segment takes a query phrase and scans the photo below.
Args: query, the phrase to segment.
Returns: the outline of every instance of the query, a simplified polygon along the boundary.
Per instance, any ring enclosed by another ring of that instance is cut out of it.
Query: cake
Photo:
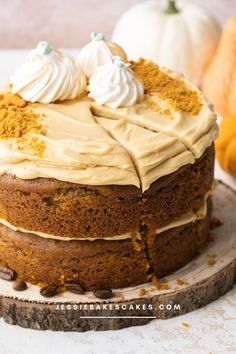
[[[41,286],[55,285],[61,288],[69,283],[79,284],[86,291],[120,288],[139,285],[166,276],[182,267],[197,255],[208,242],[212,206],[211,197],[214,169],[214,140],[217,134],[216,116],[212,107],[198,89],[181,75],[144,59],[129,63],[122,48],[105,40],[104,35],[93,33],[92,40],[80,52],[77,58],[52,48],[45,42],[41,42],[28,56],[12,77],[10,90],[0,95],[0,266],[15,273],[19,279]]]

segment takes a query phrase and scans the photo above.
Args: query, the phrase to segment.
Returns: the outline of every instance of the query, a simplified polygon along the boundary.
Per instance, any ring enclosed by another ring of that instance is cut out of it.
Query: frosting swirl
[[[67,100],[76,98],[86,90],[86,78],[77,61],[70,55],[57,50],[50,47],[47,42],[40,42],[35,50],[33,50],[26,56],[25,61],[15,72],[11,79],[12,85],[12,92],[20,95],[21,97],[30,102],[38,102],[46,104],[51,102]]]
[[[103,33],[99,33],[93,32],[91,35],[91,42],[84,46],[79,53],[78,60],[86,76],[89,77],[94,74],[97,68],[102,65],[112,63],[114,62],[114,55],[120,55],[126,62],[127,60],[126,55],[122,48],[115,44],[106,40]]]
[[[104,104],[111,108],[124,107],[128,107],[134,105],[138,101],[143,98],[144,92],[143,84],[141,82],[135,75],[131,69],[129,68],[129,64],[125,64],[123,60],[119,56],[115,56],[115,62],[111,64],[101,65],[92,76],[89,81],[88,89],[90,92],[88,96],[94,99],[99,106]]]

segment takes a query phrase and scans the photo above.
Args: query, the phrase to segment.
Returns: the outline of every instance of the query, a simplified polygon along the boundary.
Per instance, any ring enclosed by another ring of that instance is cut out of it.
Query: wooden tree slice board
[[[11,282],[0,280],[0,314],[6,322],[28,328],[45,330],[66,331],[109,330],[113,330],[136,325],[143,325],[154,319],[165,319],[183,314],[197,309],[215,300],[232,288],[236,278],[236,193],[223,183],[219,183],[213,194],[214,211],[213,215],[218,217],[223,221],[223,225],[212,230],[213,240],[202,253],[186,266],[175,273],[166,278],[170,289],[157,290],[155,286],[150,283],[135,287],[121,289],[114,291],[115,296],[107,300],[98,300],[91,292],[83,295],[77,295],[67,292],[63,293],[52,298],[46,299],[40,295],[38,286],[29,285],[27,291],[19,292],[13,291]],[[214,256],[215,265],[209,266],[209,256]],[[182,285],[178,285],[176,279],[181,279],[186,282]],[[142,288],[146,290],[145,295],[140,296]]]

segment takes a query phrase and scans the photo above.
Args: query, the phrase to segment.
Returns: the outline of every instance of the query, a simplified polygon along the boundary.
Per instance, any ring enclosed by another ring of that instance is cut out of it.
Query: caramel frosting
[[[60,241],[70,241],[74,240],[79,241],[94,241],[100,239],[107,241],[113,241],[122,240],[126,239],[141,240],[141,236],[139,232],[130,232],[120,235],[116,235],[111,237],[99,238],[76,238],[64,237],[31,230],[27,230],[21,227],[13,225],[4,219],[0,219],[0,223],[8,227],[13,231],[27,233],[48,239],[54,239]],[[187,224],[202,219],[206,216],[207,212],[207,198],[212,193],[208,193],[205,198],[203,206],[199,208],[196,212],[191,211],[184,214],[180,217],[176,218],[169,224],[163,227],[156,229],[156,233],[157,235],[163,232],[179,226]]]
[[[212,106],[195,86],[185,79],[183,75],[164,68],[160,68],[148,61],[140,60],[136,65],[132,65],[133,69],[144,82],[144,88],[146,92],[146,96],[144,100],[130,107],[121,107],[116,109],[112,109],[93,104],[93,112],[95,115],[102,116],[113,119],[121,119],[126,121],[143,127],[149,130],[157,132],[162,132],[170,136],[175,137],[184,144],[189,151],[191,151],[195,158],[199,158],[208,146],[216,139],[218,132],[218,128],[216,122],[216,115]],[[152,84],[156,81],[156,85]],[[158,81],[160,86],[158,88]]]
[[[47,42],[40,42],[36,49],[32,50],[27,56],[24,63],[17,69],[11,79],[12,85],[12,92],[20,95],[21,97],[30,102],[38,102],[46,104],[52,102],[60,100],[61,101],[76,98],[84,92],[86,88],[86,78],[78,62],[70,54],[66,54],[58,50],[51,48]]]
[[[112,137],[121,143],[129,153],[131,157],[141,182],[142,190],[147,190],[152,182],[161,177],[172,172],[189,163],[194,163],[194,158],[191,152],[187,150],[184,144],[179,141],[176,137],[172,137],[160,132],[155,132],[125,121],[123,120],[114,120],[105,118],[97,117],[97,122],[103,126],[109,133]]]
[[[94,101],[86,96],[73,100],[47,104],[35,103],[19,109],[16,121],[20,122],[20,115],[25,116],[26,109],[32,111],[32,118],[37,117],[40,129],[35,129],[31,134],[31,141],[35,140],[44,147],[40,154],[36,153],[19,143],[19,139],[0,134],[0,174],[7,173],[13,174],[22,179],[29,179],[41,177],[52,178],[68,182],[91,185],[133,185],[141,188],[144,193],[155,180],[179,169],[182,165],[191,164],[202,155],[206,148],[211,145],[217,134],[216,116],[211,106],[206,100],[198,89],[184,79],[181,75],[162,69],[147,61],[141,62],[131,66],[138,78],[143,82],[145,93],[143,101],[134,103],[128,107],[112,108]],[[143,71],[146,78],[150,69],[149,80],[142,78]],[[4,115],[5,102],[1,109]],[[119,81],[117,91],[120,92]],[[23,129],[22,134],[28,129]]]
[[[151,131],[161,132],[169,136],[175,137],[186,146],[187,149],[192,153],[195,158],[200,158],[207,146],[210,146],[217,136],[218,132],[216,121],[216,116],[207,102],[202,98],[204,104],[201,110],[197,116],[192,116],[183,112],[172,112],[168,114],[162,111],[164,105],[163,101],[160,105],[160,112],[152,110],[149,106],[149,99],[146,95],[146,99],[141,102],[131,107],[123,107],[115,109],[111,109],[106,106],[101,106],[93,104],[92,109],[93,113],[97,116],[106,117],[112,119],[119,119],[142,127]]]
[[[0,140],[0,158],[2,162],[0,169],[1,173],[12,173],[20,178],[29,179],[40,177],[50,178],[82,184],[100,185],[109,184],[131,184],[139,187],[139,180],[129,155],[123,146],[109,136],[102,126],[97,124],[90,110],[91,102],[86,99],[81,99],[72,103],[68,102],[61,104],[50,104],[46,105],[38,104],[32,105],[31,109],[36,114],[41,117],[41,124],[46,127],[47,132],[46,135],[38,135],[38,140],[43,141],[46,147],[43,156],[38,156],[26,150],[17,149],[17,143],[14,139]]]

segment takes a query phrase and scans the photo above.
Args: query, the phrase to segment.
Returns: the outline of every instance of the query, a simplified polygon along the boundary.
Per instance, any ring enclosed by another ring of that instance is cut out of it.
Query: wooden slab
[[[212,230],[213,240],[202,253],[186,266],[177,272],[167,277],[169,289],[157,290],[153,284],[149,283],[138,287],[119,289],[114,292],[115,296],[108,300],[99,300],[90,293],[83,295],[77,295],[67,292],[48,299],[43,298],[39,293],[39,288],[32,285],[24,292],[14,292],[11,282],[0,280],[0,314],[7,323],[14,324],[24,327],[43,330],[68,331],[109,330],[120,329],[126,327],[145,324],[155,318],[164,319],[184,314],[197,309],[216,299],[232,288],[236,277],[236,192],[220,182],[213,194],[214,211],[213,215],[218,217],[223,221],[223,225]],[[181,285],[176,284],[177,279],[182,279],[185,283]],[[215,260],[215,264],[209,266],[209,260]],[[140,289],[145,289],[146,293],[141,295],[144,291]]]

